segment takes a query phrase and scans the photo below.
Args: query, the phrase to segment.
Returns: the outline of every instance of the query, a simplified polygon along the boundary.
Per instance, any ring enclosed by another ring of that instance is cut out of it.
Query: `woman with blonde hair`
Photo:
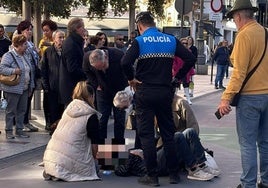
[[[77,84],[73,92],[72,98],[73,98],[72,102],[66,108],[61,119],[48,144],[43,157],[44,167],[44,171],[43,175],[46,180],[55,180],[74,181],[97,180],[101,179],[98,176],[95,162],[97,153],[97,145],[99,142],[99,124],[98,119],[99,113],[94,108],[94,91],[93,87],[84,81],[77,82]]]

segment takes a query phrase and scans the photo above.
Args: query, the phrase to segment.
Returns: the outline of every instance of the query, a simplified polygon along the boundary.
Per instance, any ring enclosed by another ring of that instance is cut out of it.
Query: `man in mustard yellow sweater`
[[[257,148],[259,152],[260,170],[260,178],[259,187],[264,188],[268,188],[268,81],[267,77],[268,69],[268,50],[267,50],[262,61],[256,70],[250,78],[242,90],[240,99],[236,108],[236,123],[241,153],[242,167],[243,171],[240,179],[241,183],[237,188],[256,188],[258,170],[257,157]],[[259,62],[264,51],[266,41],[265,40],[265,31],[263,27],[254,20],[254,13],[259,9],[252,6],[250,0],[236,0],[232,9],[227,15],[229,18],[233,18],[237,28],[238,32],[235,42],[233,51],[230,58],[233,65],[233,72],[228,85],[221,98],[219,106],[219,111],[221,116],[226,115],[231,111],[230,103],[235,94],[238,93],[244,80],[247,75]]]

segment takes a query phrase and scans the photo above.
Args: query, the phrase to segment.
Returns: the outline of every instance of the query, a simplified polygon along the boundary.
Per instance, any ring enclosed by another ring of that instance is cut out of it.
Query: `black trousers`
[[[31,114],[29,114],[31,106],[31,101],[33,97],[34,93],[35,90],[34,89],[30,96],[28,96],[27,108],[26,112],[24,116],[24,122],[22,123],[27,124],[29,123],[29,115]]]
[[[43,109],[44,113],[45,121],[46,126],[50,126],[51,123],[49,118],[50,116],[49,109],[49,105],[48,103],[49,97],[47,92],[44,92],[43,95]]]
[[[46,92],[47,102],[47,107],[46,105],[47,110],[47,114],[49,114],[49,118],[48,119],[50,123],[50,125],[54,123],[61,118],[62,115],[64,111],[64,105],[60,103],[59,96],[59,92],[50,90],[47,94]]]
[[[157,159],[156,148],[155,143],[154,118],[156,117],[161,137],[162,137],[165,155],[167,159],[167,166],[169,170],[169,173],[177,173],[178,169],[178,161],[176,160],[176,156],[174,139],[175,127],[173,119],[172,108],[172,102],[174,94],[172,87],[165,87],[139,86],[135,94],[136,104],[137,131],[137,132],[140,139],[144,155],[145,162],[149,177],[150,176],[158,176]]]
[[[98,91],[98,89],[96,93],[97,99],[97,108],[98,110],[102,115],[99,122],[100,126],[100,135],[102,144],[107,137],[107,128],[109,117],[111,114],[111,110],[113,110],[114,116],[114,137],[117,143],[120,144],[125,144],[124,132],[125,130],[125,120],[126,114],[125,110],[117,108],[113,105],[113,96],[109,95],[103,91]]]

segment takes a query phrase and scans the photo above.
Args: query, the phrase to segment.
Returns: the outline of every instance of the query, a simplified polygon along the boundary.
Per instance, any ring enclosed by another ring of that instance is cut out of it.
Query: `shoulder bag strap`
[[[19,68],[18,62],[17,61],[15,57],[11,51],[10,53],[11,55],[16,64],[17,64],[18,68]]]
[[[238,93],[241,93],[242,90],[246,84],[250,77],[251,77],[258,67],[263,59],[267,48],[267,41],[268,35],[267,37],[268,33],[267,35],[267,30],[264,26],[265,34],[265,46],[264,51],[260,60],[256,66],[250,71],[243,82],[241,87]]]

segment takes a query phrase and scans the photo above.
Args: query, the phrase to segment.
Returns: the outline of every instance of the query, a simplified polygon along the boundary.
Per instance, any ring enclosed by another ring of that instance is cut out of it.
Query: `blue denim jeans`
[[[199,138],[196,132],[193,128],[188,128],[182,132],[176,132],[174,136],[175,145],[176,153],[176,158],[180,165],[184,164],[183,165],[187,168],[191,168],[196,164],[200,164],[206,161],[206,159],[203,146],[202,146]],[[168,171],[166,165],[166,157],[165,157],[163,148],[161,148],[161,149],[157,151],[157,158],[159,170],[159,172],[161,176],[167,175]]]
[[[102,140],[106,139],[107,137],[107,126],[109,118],[111,114],[111,110],[113,110],[114,120],[114,137],[117,143],[120,144],[124,144],[124,135],[125,125],[126,111],[123,109],[116,108],[113,104],[113,96],[108,95],[104,92],[102,91],[98,91],[96,92],[97,96],[97,109],[102,115],[99,122],[100,124],[100,136]]]
[[[226,65],[217,65],[217,71],[215,81],[215,86],[219,86],[219,87],[223,86],[223,79],[226,72]]]
[[[240,147],[241,153],[242,167],[243,171],[240,179],[243,188],[256,188],[258,168],[257,159],[257,148],[259,152],[261,182],[266,185],[268,185],[268,94],[264,94],[262,95],[241,95],[238,105],[236,108],[236,113],[237,131]]]
[[[195,163],[200,164],[206,161],[206,159],[204,149],[200,141],[200,139],[195,129],[193,128],[187,128],[187,129],[183,131],[183,134],[187,143],[188,147],[189,146],[191,154],[188,155],[191,155],[192,153],[192,157],[194,158]],[[184,155],[184,161],[187,161],[187,158],[190,157],[186,155],[185,157]],[[189,166],[187,167],[191,167],[193,166]],[[186,164],[187,166],[187,163]]]

